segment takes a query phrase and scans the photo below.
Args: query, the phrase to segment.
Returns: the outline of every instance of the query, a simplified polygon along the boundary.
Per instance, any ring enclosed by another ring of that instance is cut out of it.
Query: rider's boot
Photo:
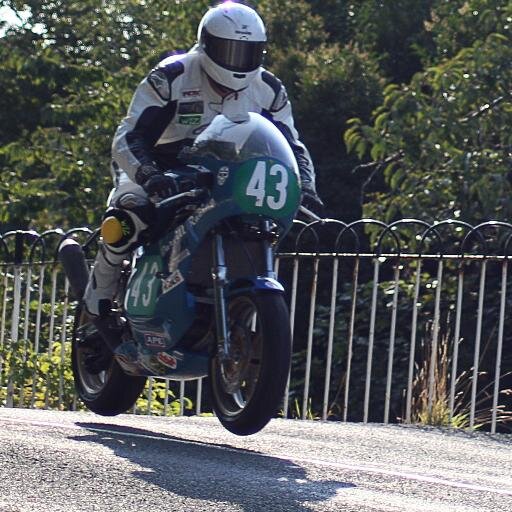
[[[122,268],[122,262],[129,255],[113,253],[109,250],[105,244],[101,244],[98,252],[89,281],[84,294],[84,300],[87,311],[92,317],[99,317],[109,315],[113,298],[117,290]]]
[[[118,323],[117,318],[111,314],[112,302],[117,290],[122,269],[122,262],[129,254],[118,254],[110,252],[106,245],[101,245],[84,295],[84,301],[86,309],[93,323],[104,341],[91,355],[87,362],[88,369],[94,373],[107,369],[110,364],[112,354],[122,340],[122,328]]]

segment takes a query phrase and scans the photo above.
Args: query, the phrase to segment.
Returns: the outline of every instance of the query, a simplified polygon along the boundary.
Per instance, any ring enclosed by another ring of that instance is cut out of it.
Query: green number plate
[[[130,281],[125,302],[125,306],[129,314],[136,315],[151,316],[154,312],[157,296],[161,286],[157,273],[162,270],[162,261],[161,256],[147,256],[138,264],[136,273]]]
[[[243,209],[251,213],[259,213],[273,217],[284,217],[292,215],[298,207],[300,199],[300,191],[296,173],[277,161],[269,159],[265,160],[251,160],[242,165],[236,172],[236,180],[234,190],[236,200]]]

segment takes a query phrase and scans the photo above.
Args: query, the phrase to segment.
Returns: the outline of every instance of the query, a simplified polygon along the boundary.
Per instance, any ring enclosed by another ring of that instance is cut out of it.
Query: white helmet
[[[250,7],[230,1],[227,1],[209,10],[203,17],[198,28],[198,43],[201,54],[202,66],[207,75],[216,82],[230,89],[237,91],[245,88],[256,75],[262,62],[267,39],[264,23],[257,13]]]

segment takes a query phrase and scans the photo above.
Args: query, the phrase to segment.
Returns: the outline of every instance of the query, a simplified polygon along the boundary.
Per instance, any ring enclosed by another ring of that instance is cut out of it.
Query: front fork
[[[222,234],[215,234],[213,244],[213,266],[212,271],[215,311],[215,320],[217,336],[217,350],[220,361],[224,361],[230,357],[229,350],[227,310],[225,289],[227,282],[227,269],[225,259]]]
[[[223,238],[221,234],[215,233],[213,243],[213,265],[212,272],[214,296],[217,340],[217,349],[218,355],[221,361],[231,360],[233,356],[230,352],[230,345],[228,324],[226,299],[227,271],[223,243]],[[265,269],[263,277],[273,279],[277,278],[274,271],[274,257],[273,250],[268,237],[262,237],[262,248],[264,252]],[[271,232],[271,223],[268,221],[263,221],[261,227],[262,231],[267,234]]]

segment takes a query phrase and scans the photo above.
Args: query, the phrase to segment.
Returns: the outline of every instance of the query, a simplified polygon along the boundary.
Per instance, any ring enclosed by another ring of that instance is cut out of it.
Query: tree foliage
[[[270,41],[265,65],[286,84],[293,106],[296,124],[315,161],[319,193],[326,203],[328,216],[350,221],[364,215],[386,221],[412,216],[430,221],[453,216],[474,224],[482,220],[510,218],[512,124],[511,75],[512,46],[511,42],[512,6],[509,0],[274,0],[246,1],[258,9],[267,25]],[[197,24],[211,2],[207,0],[25,0],[0,0],[0,7],[8,7],[19,16],[18,23],[8,26],[0,21],[0,173],[0,231],[23,228],[98,226],[110,187],[110,148],[114,131],[126,111],[137,83],[166,53],[187,50],[195,43]],[[388,327],[377,325],[377,335],[386,351]],[[367,282],[362,282],[363,308],[368,302]],[[319,283],[319,298],[329,291],[329,284]],[[341,292],[341,303],[348,309],[348,289]],[[298,354],[306,346],[300,335],[295,347]],[[365,331],[369,322],[364,318],[360,328]],[[406,343],[397,343],[397,355]],[[313,363],[324,366],[323,356]],[[362,334],[359,343],[368,343]]]
[[[79,224],[96,224],[101,216],[111,183],[109,168],[111,140],[117,125],[126,111],[135,86],[165,51],[188,48],[193,43],[196,26],[208,2],[176,3],[171,11],[168,2],[153,1],[150,8],[140,1],[117,1],[107,3],[91,0],[84,2],[45,1],[3,2],[28,19],[20,26],[9,29],[1,41],[0,53],[3,63],[0,86],[6,93],[0,101],[4,120],[0,134],[0,164],[4,178],[0,190],[0,222],[7,227],[36,227],[40,229],[56,225],[70,227]]]
[[[452,16],[437,22],[452,31],[457,24],[462,34],[469,32],[476,14],[467,15],[467,9],[482,16],[488,25],[492,16],[494,30],[481,30],[471,41],[471,45],[461,48],[450,58],[446,57],[424,71],[415,75],[410,84],[400,87],[392,84],[385,89],[383,104],[374,111],[371,126],[356,119],[352,120],[352,126],[345,134],[345,141],[350,150],[355,151],[362,157],[369,153],[377,169],[382,169],[387,187],[372,194],[366,206],[366,213],[389,220],[404,216],[424,217],[430,220],[455,216],[470,222],[477,222],[494,218],[507,220],[511,217],[510,191],[511,137],[509,127],[511,122],[512,106],[510,95],[511,74],[510,61],[512,55],[510,35],[507,19],[512,20],[512,8],[509,3],[497,0],[466,2],[464,10],[458,8]],[[439,33],[436,39],[441,46],[438,50],[440,54],[451,53],[446,47],[446,39],[438,26]]]
[[[293,104],[297,126],[316,163],[319,188],[329,215],[351,221],[364,213],[388,220],[403,215],[437,218],[453,214],[471,220],[509,216],[509,192],[510,142],[507,128],[510,123],[510,3],[505,0],[430,0],[419,5],[414,0],[384,1],[315,0],[255,0],[247,3],[257,8],[268,26],[270,41],[266,65],[285,82]],[[187,50],[194,44],[197,25],[210,1],[116,0],[112,1],[2,0],[0,6],[9,7],[19,16],[19,23],[4,27],[0,42],[0,105],[3,121],[0,126],[0,220],[4,231],[9,228],[96,225],[103,211],[110,184],[109,166],[111,138],[129,103],[136,84],[166,52]]]

